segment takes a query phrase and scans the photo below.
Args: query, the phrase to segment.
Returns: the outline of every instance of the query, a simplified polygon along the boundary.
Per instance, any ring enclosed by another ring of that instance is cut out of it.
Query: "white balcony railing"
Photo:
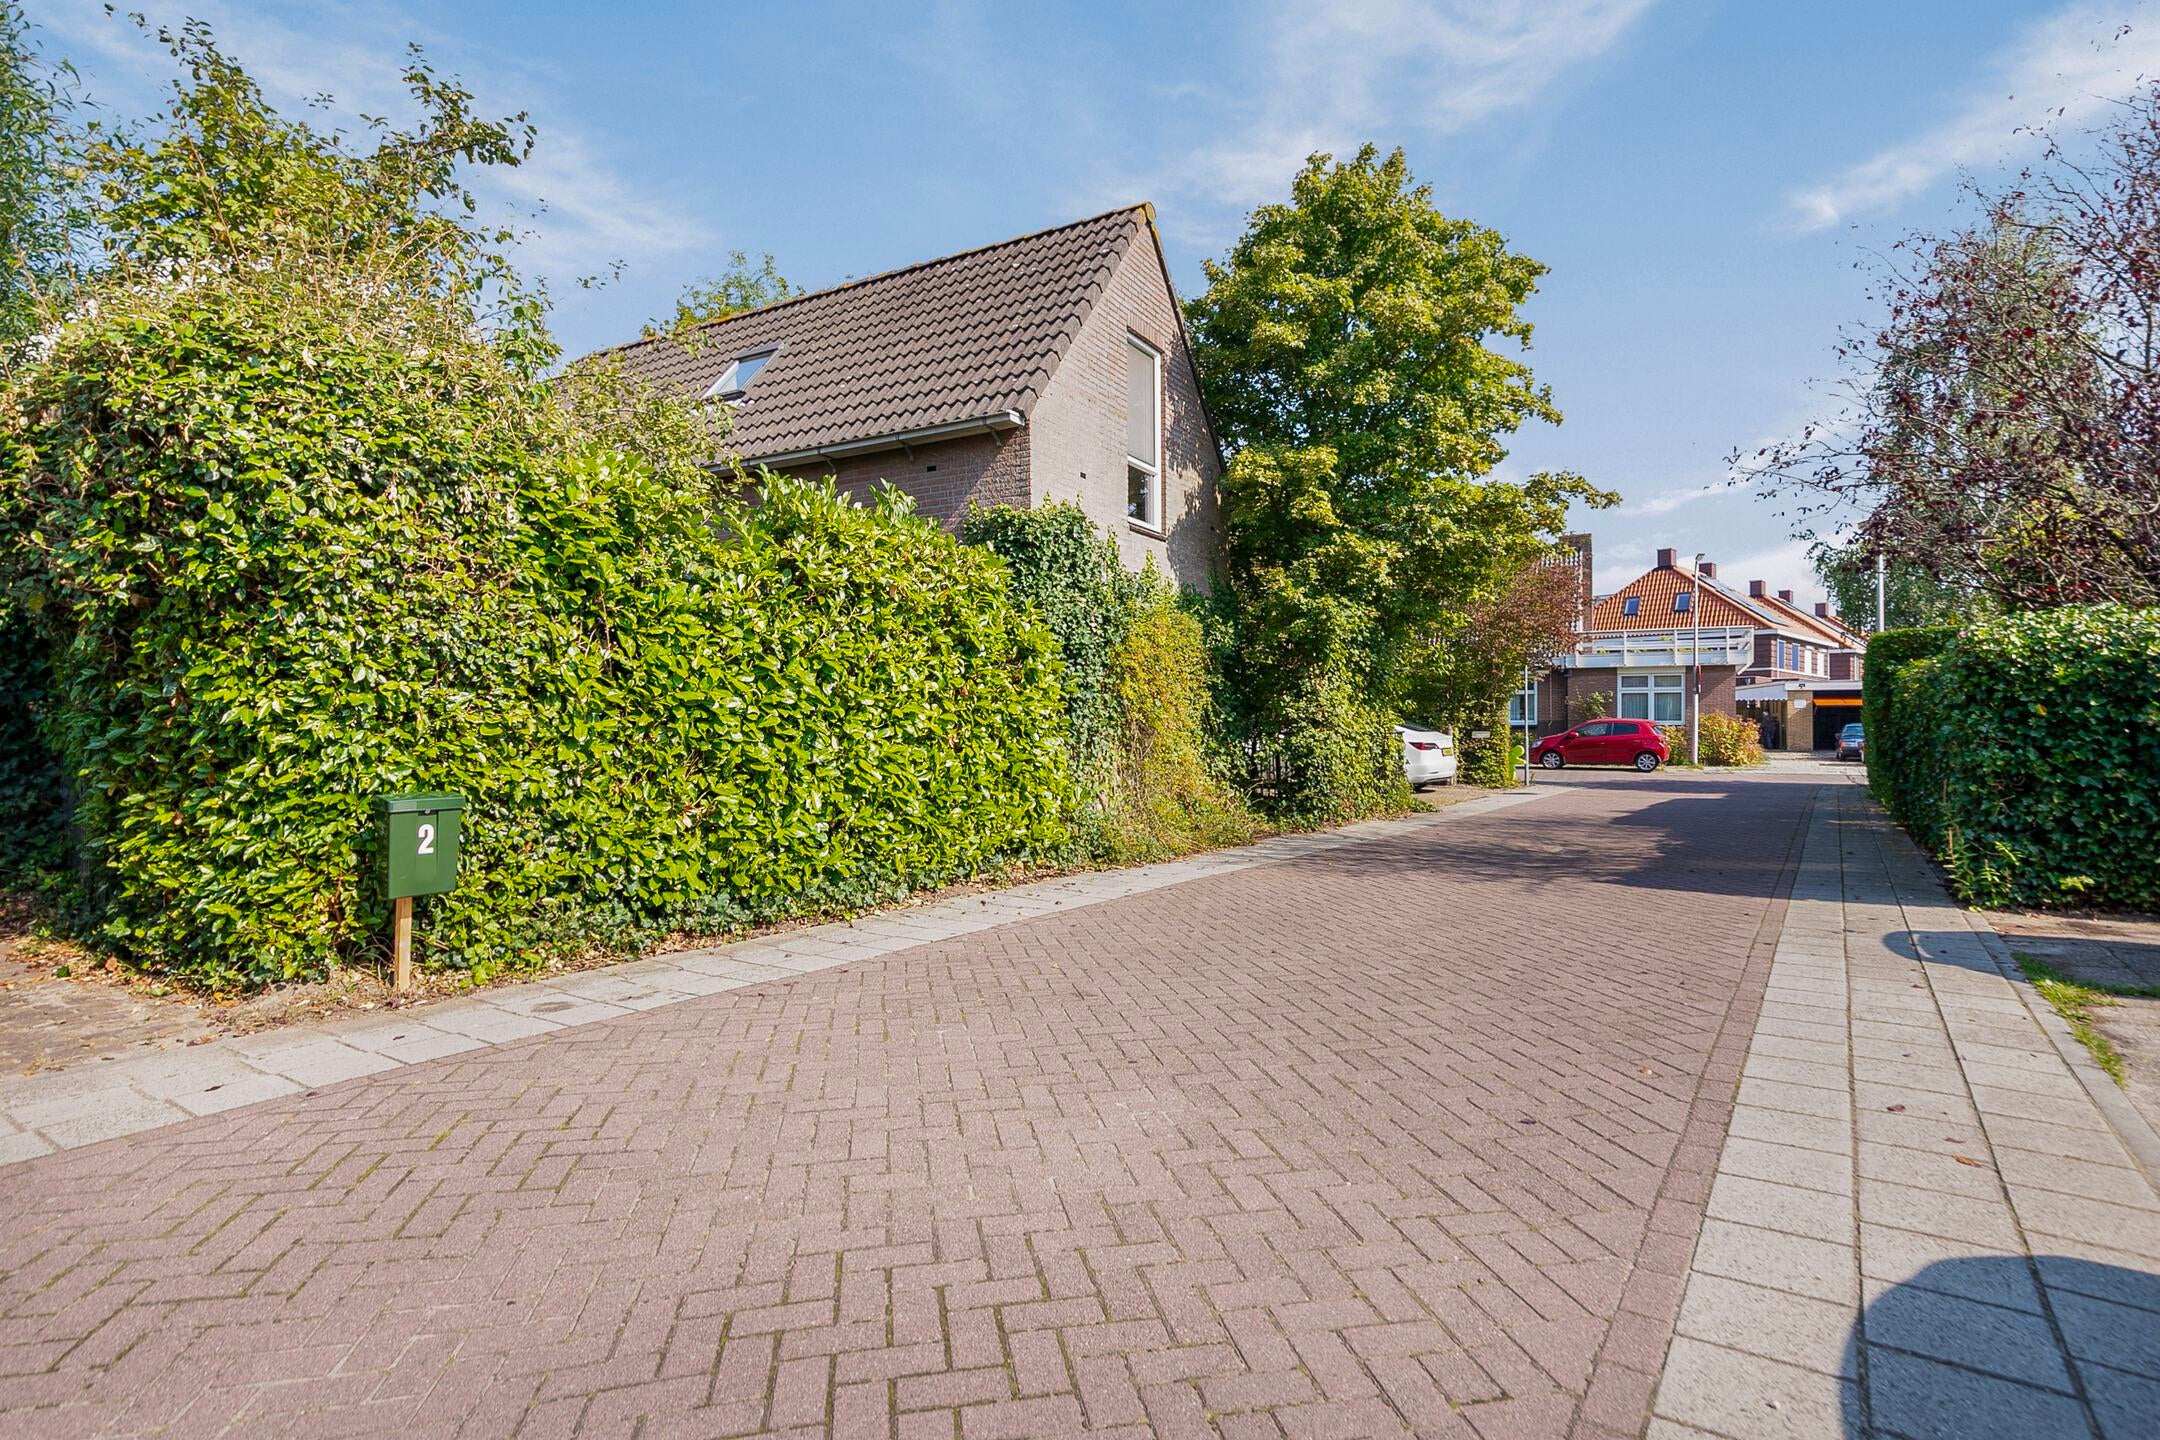
[[[1731,665],[1745,667],[1753,662],[1755,630],[1747,627],[1706,627],[1701,630],[1641,631],[1587,636],[1578,642],[1570,663],[1577,668],[1645,668],[1687,666],[1698,662],[1710,666]]]

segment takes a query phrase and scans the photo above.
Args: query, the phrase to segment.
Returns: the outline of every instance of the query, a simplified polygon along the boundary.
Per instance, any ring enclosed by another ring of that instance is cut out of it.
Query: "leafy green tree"
[[[1886,630],[1950,625],[1993,613],[1996,607],[1987,596],[1944,575],[1898,560],[1886,565],[1884,590]],[[1834,611],[1854,628],[1874,631],[1877,593],[1874,561],[1857,546],[1838,547],[1819,541],[1809,551],[1816,574],[1830,594]]]
[[[478,221],[479,204],[465,177],[473,167],[518,166],[530,154],[535,132],[523,114],[492,120],[479,115],[468,90],[436,74],[417,47],[410,48],[402,77],[421,117],[411,129],[372,121],[361,139],[276,113],[241,64],[222,50],[208,24],[192,20],[177,28],[151,30],[180,68],[164,112],[149,123],[94,121],[83,128],[80,163],[85,222],[107,276],[132,275],[154,285],[192,274],[277,267],[296,277],[316,272],[330,288],[349,282],[363,267],[377,286],[443,301],[461,319],[490,330],[495,349],[521,374],[538,375],[558,356],[545,328],[546,296],[522,283],[508,257],[516,232]]]
[[[67,212],[68,187],[64,156],[71,108],[70,67],[46,64],[35,45],[25,13],[19,5],[0,2],[0,354],[37,329],[40,297],[64,276],[68,239]]]
[[[686,288],[676,303],[674,315],[667,320],[651,320],[644,328],[645,335],[682,334],[698,325],[776,304],[806,293],[793,285],[779,272],[774,255],[765,252],[755,263],[742,249],[730,252],[728,266],[717,276],[699,280]]]
[[[1441,214],[1398,150],[1384,157],[1370,145],[1344,163],[1318,153],[1294,179],[1290,203],[1260,207],[1225,260],[1207,264],[1208,290],[1187,306],[1204,390],[1223,437],[1235,451],[1223,483],[1231,592],[1239,634],[1227,678],[1256,737],[1281,735],[1294,714],[1333,724],[1315,696],[1355,697],[1366,724],[1413,692],[1433,635],[1465,627],[1473,607],[1551,551],[1572,500],[1606,505],[1613,498],[1571,473],[1543,473],[1515,483],[1491,478],[1511,433],[1530,420],[1559,421],[1550,395],[1519,356],[1532,334],[1520,311],[1545,267],[1511,251],[1495,231]]]

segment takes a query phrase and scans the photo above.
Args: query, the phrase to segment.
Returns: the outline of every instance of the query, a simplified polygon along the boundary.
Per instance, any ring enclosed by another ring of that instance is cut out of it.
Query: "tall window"
[[[1508,720],[1510,727],[1536,726],[1538,722],[1537,692],[1535,686],[1518,689],[1510,698]]]
[[[1684,677],[1681,673],[1623,673],[1619,676],[1618,713],[1624,718],[1650,720],[1662,724],[1679,724],[1685,716]]]
[[[1162,524],[1161,447],[1161,358],[1159,352],[1136,337],[1127,336],[1128,515],[1136,524],[1158,531]]]

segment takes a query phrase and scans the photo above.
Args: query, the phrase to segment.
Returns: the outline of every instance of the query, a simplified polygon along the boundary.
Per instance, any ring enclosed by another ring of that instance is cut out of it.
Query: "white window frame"
[[[1127,332],[1128,365],[1132,354],[1144,355],[1151,364],[1153,374],[1154,436],[1156,454],[1150,459],[1130,454],[1130,427],[1128,418],[1127,486],[1128,523],[1131,527],[1156,536],[1163,535],[1163,470],[1162,459],[1165,440],[1163,393],[1163,351],[1136,334]],[[1145,489],[1146,502],[1140,514],[1131,513],[1130,497],[1131,473],[1135,469],[1148,477]],[[1129,398],[1129,377],[1126,389]]]
[[[1647,671],[1643,672],[1623,672],[1618,675],[1615,700],[1617,718],[1649,721],[1659,725],[1684,723],[1686,711],[1685,675],[1679,672]],[[1669,719],[1658,716],[1658,701],[1668,698],[1674,702],[1674,712]],[[1639,712],[1630,708],[1630,698],[1640,700]]]
[[[732,402],[741,398],[747,392],[747,385],[738,382],[738,375],[743,362],[755,360],[763,362],[752,376],[751,381],[777,357],[781,347],[777,344],[746,351],[734,357],[706,393],[705,399]]]
[[[1539,724],[1537,686],[1533,684],[1515,691],[1509,700],[1508,723],[1511,728],[1534,727]]]

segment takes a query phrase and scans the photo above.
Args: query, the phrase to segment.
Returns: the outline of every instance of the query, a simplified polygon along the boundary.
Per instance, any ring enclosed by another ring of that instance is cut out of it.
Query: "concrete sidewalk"
[[[1835,787],[1816,808],[1648,1432],[1661,1440],[1698,1436],[2146,1437],[2160,1432],[2160,1144],[2022,979],[2005,945],[1950,901],[1925,858],[1857,788]]]
[[[794,930],[708,949],[673,953],[552,979],[486,989],[457,998],[318,1025],[297,1025],[0,1081],[0,1166],[405,1066],[727,991],[885,956],[914,947],[1278,861],[1317,855],[1430,825],[1513,807],[1549,792],[1528,790],[1485,796],[1431,812],[1294,835],[1160,864],[1084,874]]]

